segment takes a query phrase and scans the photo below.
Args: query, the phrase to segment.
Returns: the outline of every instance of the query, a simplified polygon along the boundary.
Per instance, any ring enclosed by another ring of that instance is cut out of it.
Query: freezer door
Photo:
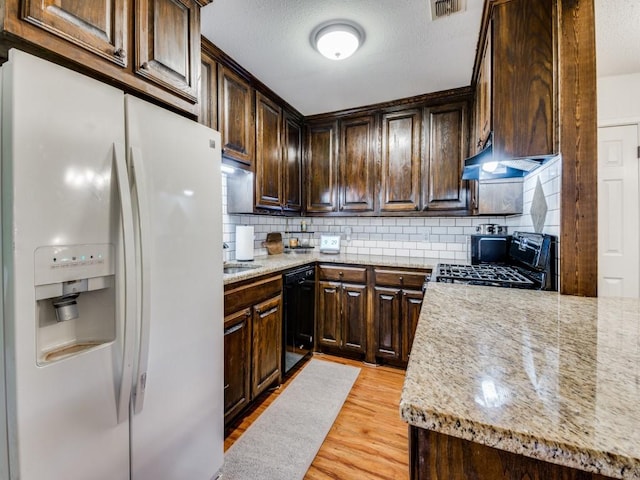
[[[51,300],[36,300],[35,258],[41,247],[53,250],[77,244],[91,250],[97,245],[104,245],[104,251],[117,252],[120,220],[118,198],[112,174],[114,157],[125,154],[124,105],[122,92],[76,73],[12,49],[8,61],[2,67],[2,251],[5,280],[4,287],[3,322],[9,444],[9,478],[22,480],[129,479],[128,422],[117,423],[117,404],[122,366],[122,306],[114,300],[119,294],[83,293],[78,300],[79,318],[56,322]],[[62,355],[64,345],[75,348],[78,338],[89,339],[94,333],[97,344],[76,354]],[[119,263],[112,257],[116,274],[105,277],[103,285],[120,292]],[[99,320],[93,333],[86,328],[95,318]],[[55,271],[70,271],[80,267],[74,266]],[[43,289],[59,287],[44,284]]]
[[[135,382],[134,413],[131,418],[132,479],[172,479],[211,480],[223,464],[223,353],[221,177],[220,135],[215,131],[131,96],[126,96],[127,133],[134,202],[138,205],[138,223],[142,280],[141,285],[140,354]]]

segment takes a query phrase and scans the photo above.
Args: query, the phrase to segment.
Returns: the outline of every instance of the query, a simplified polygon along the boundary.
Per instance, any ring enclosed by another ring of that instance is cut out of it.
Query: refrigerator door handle
[[[124,303],[125,315],[123,327],[123,360],[117,408],[117,422],[121,423],[128,420],[129,414],[133,369],[133,361],[135,345],[135,338],[134,331],[136,311],[136,272],[135,249],[134,224],[130,190],[130,184],[127,173],[126,158],[126,150],[123,144],[113,143],[113,158],[120,200],[122,220],[125,294]]]
[[[134,405],[133,410],[136,415],[143,410],[147,376],[150,329],[150,294],[151,290],[150,279],[151,249],[149,216],[150,212],[144,175],[144,165],[140,148],[131,145],[130,150],[130,166],[133,171],[133,178],[135,197],[138,205],[139,255],[141,268],[140,270],[141,300],[138,365],[137,369],[136,384],[134,392]],[[140,172],[139,176],[136,172]]]

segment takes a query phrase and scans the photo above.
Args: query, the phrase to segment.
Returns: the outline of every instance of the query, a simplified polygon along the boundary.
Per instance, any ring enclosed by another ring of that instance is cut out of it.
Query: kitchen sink
[[[256,264],[251,265],[243,264],[227,264],[223,266],[223,274],[231,274],[238,273],[258,268],[261,266]]]

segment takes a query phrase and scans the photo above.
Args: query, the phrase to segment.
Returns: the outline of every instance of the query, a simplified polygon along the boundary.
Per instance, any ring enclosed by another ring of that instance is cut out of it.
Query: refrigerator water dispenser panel
[[[114,246],[109,244],[97,245],[47,246],[36,249],[34,257],[35,279],[38,365],[43,365],[75,355],[115,340],[116,334],[116,292]]]

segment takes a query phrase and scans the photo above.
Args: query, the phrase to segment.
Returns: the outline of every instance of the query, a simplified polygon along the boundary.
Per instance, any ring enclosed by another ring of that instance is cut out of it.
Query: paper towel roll
[[[236,228],[236,260],[241,261],[252,261],[254,258],[254,226],[242,226],[238,225]]]

